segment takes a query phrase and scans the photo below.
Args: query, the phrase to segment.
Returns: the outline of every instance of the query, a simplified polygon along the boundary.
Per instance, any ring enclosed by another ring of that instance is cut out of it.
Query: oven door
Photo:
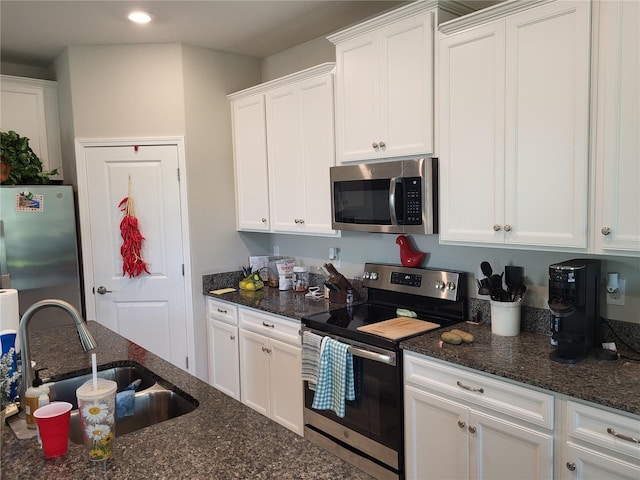
[[[331,410],[312,410],[314,391],[309,388],[308,382],[304,381],[305,426],[339,441],[398,472],[403,469],[403,410],[401,353],[365,345],[342,338],[333,337],[337,340],[350,345],[349,352],[353,355],[355,390],[355,400],[346,402],[345,418],[340,418]],[[313,331],[320,336],[323,332]]]

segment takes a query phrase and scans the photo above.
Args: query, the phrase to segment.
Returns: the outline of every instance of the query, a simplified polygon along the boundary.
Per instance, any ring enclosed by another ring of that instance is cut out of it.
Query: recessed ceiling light
[[[151,16],[149,13],[142,11],[133,11],[128,15],[128,19],[136,23],[140,23],[142,24],[147,23],[151,21]]]

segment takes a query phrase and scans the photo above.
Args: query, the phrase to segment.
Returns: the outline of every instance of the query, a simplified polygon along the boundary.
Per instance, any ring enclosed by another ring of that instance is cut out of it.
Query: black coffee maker
[[[551,313],[552,343],[558,347],[550,353],[551,360],[569,364],[576,363],[582,360],[597,346],[600,323],[600,261],[591,259],[577,259],[555,264],[549,266],[549,299],[548,303]]]

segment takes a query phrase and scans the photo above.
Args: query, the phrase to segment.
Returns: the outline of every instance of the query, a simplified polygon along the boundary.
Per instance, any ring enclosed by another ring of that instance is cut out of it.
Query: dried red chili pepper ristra
[[[134,216],[133,205],[133,200],[130,195],[118,203],[118,208],[125,213],[120,225],[121,236],[123,240],[123,243],[120,250],[123,261],[122,272],[123,276],[127,275],[131,278],[139,276],[144,272],[150,274],[146,263],[143,259],[141,254],[143,237],[139,230],[138,219]]]

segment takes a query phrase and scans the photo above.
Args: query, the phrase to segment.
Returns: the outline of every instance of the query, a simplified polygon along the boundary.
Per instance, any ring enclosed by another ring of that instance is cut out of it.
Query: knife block
[[[346,304],[346,290],[341,289],[338,291],[334,291],[330,290],[329,293],[329,301],[332,303]]]

